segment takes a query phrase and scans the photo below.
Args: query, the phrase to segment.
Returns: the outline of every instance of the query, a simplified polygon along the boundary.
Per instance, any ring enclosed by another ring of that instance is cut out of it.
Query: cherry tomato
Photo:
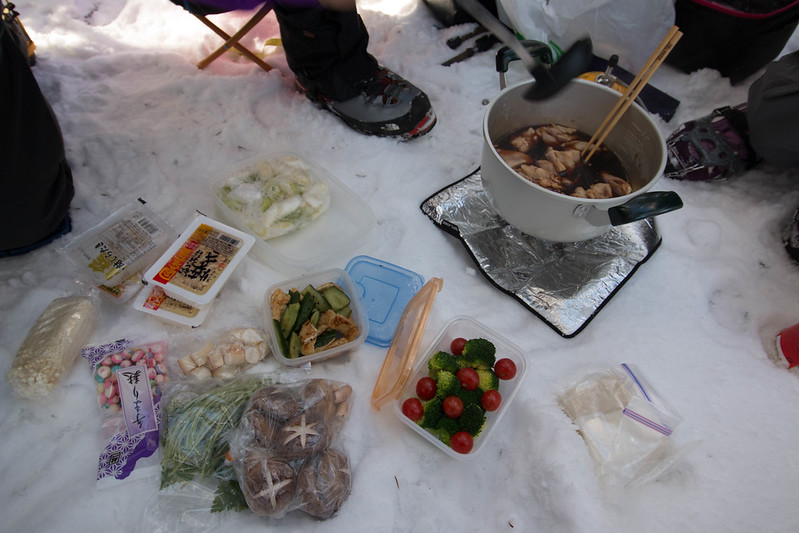
[[[453,339],[451,343],[450,349],[452,354],[458,356],[462,355],[463,348],[467,341],[465,338],[459,338],[461,337]]]
[[[445,398],[442,404],[443,410],[445,415],[450,418],[456,418],[460,417],[463,411],[463,403],[461,399],[456,396],[449,396]]]
[[[477,372],[474,368],[465,367],[458,370],[456,376],[459,380],[462,388],[470,391],[476,389],[479,384],[479,376]]]
[[[417,398],[408,398],[402,405],[402,410],[403,414],[416,423],[423,415],[423,407],[421,401]]]
[[[451,438],[450,443],[451,448],[458,453],[467,454],[473,449],[473,439],[472,435],[465,431],[456,432]]]
[[[435,380],[431,377],[423,377],[417,382],[416,389],[416,393],[418,397],[422,400],[428,400],[432,399],[435,395],[437,390],[437,384]]]
[[[498,409],[502,401],[501,394],[496,390],[486,390],[481,397],[481,403],[483,408],[487,411],[494,411]]]
[[[516,364],[510,359],[506,358],[501,359],[497,360],[494,366],[494,371],[497,376],[498,377],[503,380],[509,380],[514,378],[516,374],[517,370]]]

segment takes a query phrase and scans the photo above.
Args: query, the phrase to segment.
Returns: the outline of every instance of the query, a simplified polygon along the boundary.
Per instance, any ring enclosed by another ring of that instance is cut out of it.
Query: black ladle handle
[[[683,203],[678,194],[672,191],[658,191],[642,194],[621,205],[608,209],[608,214],[611,225],[616,226],[625,224],[648,218],[673,211],[683,207]]]
[[[503,43],[515,51],[517,55],[524,63],[528,71],[533,72],[536,67],[537,63],[528,52],[524,48],[514,34],[503,24],[484,6],[475,0],[456,0],[457,3],[479,23],[493,34]]]

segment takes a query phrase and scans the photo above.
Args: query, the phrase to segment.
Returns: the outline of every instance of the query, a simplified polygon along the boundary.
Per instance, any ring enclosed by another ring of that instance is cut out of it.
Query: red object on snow
[[[776,340],[778,350],[788,363],[790,368],[795,366],[799,366],[799,323],[794,325],[781,331],[777,336]]]

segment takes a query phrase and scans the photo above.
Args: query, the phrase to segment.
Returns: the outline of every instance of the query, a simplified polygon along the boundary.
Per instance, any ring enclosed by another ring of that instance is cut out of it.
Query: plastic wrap
[[[95,329],[98,313],[91,297],[73,296],[56,299],[51,302],[30,330],[18,351],[6,376],[13,391],[20,396],[33,399],[41,399],[50,394],[58,385],[62,377],[72,368],[80,353],[81,347]]]
[[[567,389],[559,398],[560,405],[578,428],[595,463],[598,477],[611,485],[635,485],[656,479],[674,465],[680,454],[680,447],[672,435],[683,419],[647,382],[636,368],[626,363],[603,371],[588,375]]]
[[[245,376],[239,379],[220,382],[216,380],[182,380],[171,383],[166,387],[161,435],[162,458],[161,463],[161,489],[169,487],[178,483],[217,476],[220,469],[224,466],[230,432],[237,427],[243,411],[252,394],[267,383],[266,379],[259,376]]]
[[[230,174],[214,191],[216,198],[257,236],[262,239],[271,239],[304,227],[329,209],[331,195],[323,172],[294,154],[280,154],[242,167]]]
[[[62,251],[80,270],[82,275],[92,280],[95,284],[107,287],[107,292],[125,294],[120,287],[141,270],[148,267],[165,249],[170,238],[174,236],[174,230],[140,200],[129,204],[112,214],[99,224],[73,239]],[[135,282],[131,288],[137,287]]]
[[[249,327],[235,327],[227,331],[188,354],[178,359],[177,363],[184,374],[200,380],[211,378],[225,379],[234,377],[238,373],[263,360],[269,351],[265,335],[261,329]]]
[[[348,497],[351,489],[351,472],[348,457],[341,444],[340,433],[348,416],[352,388],[344,383],[322,379],[313,379],[295,383],[266,386],[255,392],[250,399],[239,424],[230,442],[230,454],[239,485],[250,510],[264,517],[279,518],[294,510],[300,510],[320,519],[327,519],[334,515]]]
[[[498,0],[499,4],[513,27],[527,39],[543,41],[553,40],[564,47],[587,34],[591,37],[596,51],[605,57],[615,54],[619,55],[621,65],[636,71],[641,68],[673,22],[675,10],[672,0],[651,0],[645,3],[638,0],[550,0]]]
[[[106,343],[85,346],[81,352],[90,365],[99,404],[102,410],[101,423],[101,438],[106,445],[99,459],[97,479],[125,479],[136,469],[144,464],[138,461],[152,456],[157,449],[159,441],[161,388],[168,379],[168,370],[166,364],[167,340],[161,336],[145,338],[121,339]],[[155,467],[157,461],[150,460],[148,466]]]

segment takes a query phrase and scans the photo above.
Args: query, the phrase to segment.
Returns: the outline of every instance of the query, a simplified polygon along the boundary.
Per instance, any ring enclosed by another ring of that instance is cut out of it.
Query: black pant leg
[[[766,162],[779,167],[792,167],[799,166],[799,50],[768,64],[764,74],[752,83],[749,89],[747,113],[749,125],[750,141],[755,150]]]
[[[15,36],[8,25],[0,19],[0,182],[4,190],[0,198],[0,251],[24,248],[40,241],[57,230],[66,217],[74,191],[71,172],[65,158],[63,139],[56,117],[43,95]]]
[[[277,5],[275,11],[281,30],[281,37],[289,66],[303,85],[312,92],[318,92],[334,100],[346,100],[359,94],[363,82],[371,77],[377,69],[377,61],[367,50],[369,35],[360,15],[356,11],[342,12],[317,8],[293,8]]]

